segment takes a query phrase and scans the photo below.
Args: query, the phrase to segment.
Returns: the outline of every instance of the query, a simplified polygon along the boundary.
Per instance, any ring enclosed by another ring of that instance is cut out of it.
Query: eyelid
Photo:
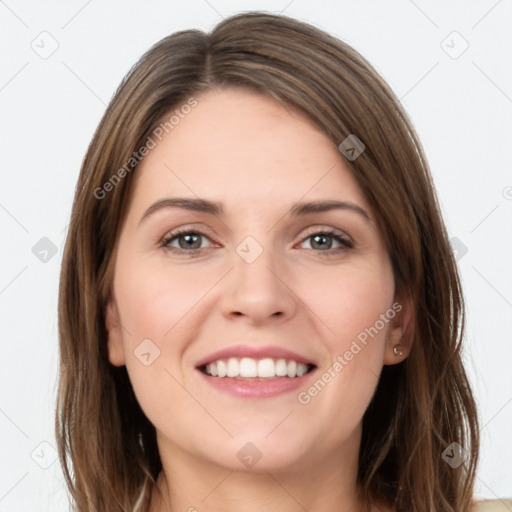
[[[182,235],[192,233],[207,238],[213,244],[219,244],[214,238],[206,233],[200,229],[196,229],[189,226],[186,226],[178,228],[169,231],[163,236],[158,245],[165,248],[170,248],[178,251],[182,250],[183,252],[192,253],[206,249],[208,248],[203,248],[186,250],[178,248],[172,247],[169,244],[171,240],[178,238]]]
[[[194,223],[190,224],[185,224],[168,230],[162,238],[163,239],[167,238],[181,234],[194,233],[200,234],[212,240],[216,237],[204,232],[209,230],[214,231],[214,227],[204,223],[199,223],[201,227],[195,227]],[[206,231],[203,227],[206,226],[207,230]]]
[[[175,251],[192,254],[209,249],[209,247],[194,249],[184,249],[173,247],[169,245],[170,241],[177,238],[181,235],[192,233],[206,238],[215,245],[219,245],[215,238],[200,229],[195,229],[190,225],[186,225],[181,227],[168,231],[159,242],[159,246],[166,248],[170,248]],[[317,234],[325,234],[334,237],[338,237],[349,245],[342,244],[345,249],[353,248],[355,244],[352,238],[343,231],[328,225],[314,225],[301,232],[302,234],[298,244],[302,243],[310,237]],[[336,248],[323,251],[313,251],[321,253],[324,252],[327,254],[336,250]],[[206,225],[212,230],[211,226]]]
[[[346,240],[347,242],[354,243],[351,237],[341,230],[327,225],[316,225],[306,229],[302,236],[302,240],[314,234],[320,233],[324,233],[335,234]]]

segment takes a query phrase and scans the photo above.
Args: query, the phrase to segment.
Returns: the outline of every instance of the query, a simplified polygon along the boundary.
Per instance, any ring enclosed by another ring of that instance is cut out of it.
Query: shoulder
[[[506,499],[498,499],[494,500],[489,500],[475,501],[475,502],[470,512],[510,512],[512,509],[512,500]]]
[[[505,499],[486,500],[482,500],[474,501],[470,512],[512,512],[512,500],[503,498]],[[381,507],[383,508],[374,507],[371,512],[396,512],[395,508],[391,508]]]

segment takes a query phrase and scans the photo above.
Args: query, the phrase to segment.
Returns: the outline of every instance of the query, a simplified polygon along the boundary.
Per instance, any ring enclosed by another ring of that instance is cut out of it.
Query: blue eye
[[[183,250],[187,252],[194,252],[202,249],[202,239],[207,237],[203,234],[199,232],[191,231],[180,231],[171,233],[166,237],[162,240],[161,246],[178,249]],[[175,242],[179,243],[178,246],[172,244]]]
[[[161,241],[160,245],[172,251],[193,254],[197,253],[209,246],[203,244],[204,239],[212,242],[210,238],[203,233],[198,231],[184,230],[179,230],[170,233]],[[353,242],[345,238],[334,230],[329,229],[314,232],[303,238],[301,245],[309,241],[309,247],[304,247],[319,253],[324,253],[328,255],[347,249],[354,248]]]
[[[342,248],[340,247],[349,248],[353,248],[353,243],[332,230],[326,230],[313,233],[306,237],[304,241],[310,240],[310,247],[305,247],[313,250],[317,249],[321,252],[325,252]],[[338,244],[338,247],[333,247],[334,242]]]

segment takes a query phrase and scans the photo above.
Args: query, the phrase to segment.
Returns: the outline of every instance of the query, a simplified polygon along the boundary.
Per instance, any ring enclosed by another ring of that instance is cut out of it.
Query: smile
[[[269,380],[283,377],[288,378],[295,378],[300,377],[310,372],[314,367],[314,365],[301,363],[293,360],[288,360],[281,358],[266,358],[258,359],[246,357],[240,358],[231,357],[227,359],[221,359],[205,365],[199,369],[207,375],[220,378],[234,378],[240,380]]]

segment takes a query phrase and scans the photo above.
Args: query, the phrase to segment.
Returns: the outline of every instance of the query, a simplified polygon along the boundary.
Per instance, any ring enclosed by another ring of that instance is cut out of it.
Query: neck
[[[301,509],[310,512],[359,512],[364,509],[357,495],[356,483],[360,434],[358,430],[351,439],[341,446],[338,453],[321,454],[317,453],[302,454],[301,458],[278,468],[266,468],[262,465],[244,471],[217,465],[206,459],[197,457],[164,439],[157,433],[157,437],[163,468],[152,494],[150,512],[171,512],[180,511],[197,512],[207,508],[209,512],[254,512],[266,509],[277,509],[283,512],[296,512]]]

